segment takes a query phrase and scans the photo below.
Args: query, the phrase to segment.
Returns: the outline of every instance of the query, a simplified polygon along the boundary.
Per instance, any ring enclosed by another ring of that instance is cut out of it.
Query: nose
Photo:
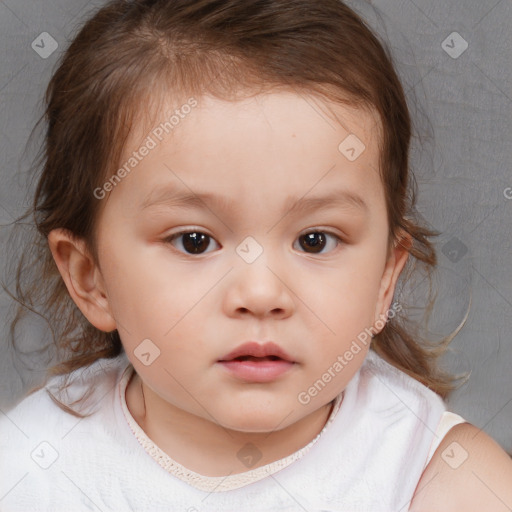
[[[224,298],[224,310],[227,315],[233,317],[252,316],[260,318],[276,318],[283,319],[289,317],[293,312],[295,308],[294,294],[291,288],[290,277],[283,264],[279,264],[275,258],[270,261],[265,250],[261,255],[254,261],[250,263],[237,256],[234,269],[229,275],[230,280]]]

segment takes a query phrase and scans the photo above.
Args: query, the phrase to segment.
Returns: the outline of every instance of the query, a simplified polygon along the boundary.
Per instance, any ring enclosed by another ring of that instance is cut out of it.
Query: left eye
[[[336,247],[343,241],[336,235],[325,231],[312,231],[302,235],[298,237],[299,244],[303,247],[310,249],[313,254],[321,253],[325,247],[329,245],[328,242],[328,237],[334,239],[334,242],[330,244]]]
[[[174,245],[173,242],[178,239],[182,238],[182,246],[185,252],[189,254],[203,254],[206,248],[210,245],[209,242],[214,240],[211,236],[199,231],[185,231],[176,233],[166,238],[165,241]]]

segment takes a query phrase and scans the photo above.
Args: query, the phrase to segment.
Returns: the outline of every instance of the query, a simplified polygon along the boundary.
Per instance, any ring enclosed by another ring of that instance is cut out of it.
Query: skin
[[[409,508],[410,512],[488,512],[510,512],[512,508],[512,460],[499,444],[483,431],[470,423],[455,425],[444,437],[419,481]],[[459,461],[463,461],[459,466]]]
[[[84,243],[60,229],[49,234],[49,245],[72,298],[91,323],[103,331],[118,330],[126,352],[137,373],[127,386],[126,401],[132,416],[154,442],[180,464],[203,475],[220,476],[248,471],[236,453],[249,442],[256,446],[260,459],[251,469],[285,457],[309,443],[323,428],[331,410],[331,403],[361,366],[370,346],[366,346],[307,404],[300,403],[297,397],[319,379],[365,328],[376,326],[389,310],[397,280],[406,262],[408,240],[388,251],[388,227],[384,191],[378,172],[379,122],[374,114],[281,90],[230,102],[202,96],[197,107],[126,176],[99,205],[101,209],[97,233],[99,265],[95,265]],[[246,340],[273,341],[294,357],[294,368],[270,383],[246,383],[230,375],[217,361]],[[342,188],[363,197],[367,211],[347,204],[292,215],[287,198],[322,196]],[[180,192],[209,193],[226,197],[224,204],[207,203],[207,209],[175,207],[164,201],[142,209],[147,197],[168,187]],[[209,236],[200,255],[186,253],[184,237],[168,239],[179,231],[200,232]],[[337,148],[350,132],[366,144],[363,153],[351,163]],[[147,367],[133,353],[144,339],[150,339],[161,354]],[[264,251],[249,264],[235,250],[250,235]],[[313,230],[328,234],[323,252],[317,254],[300,236]],[[124,159],[139,147],[147,133],[140,125],[127,143]]]

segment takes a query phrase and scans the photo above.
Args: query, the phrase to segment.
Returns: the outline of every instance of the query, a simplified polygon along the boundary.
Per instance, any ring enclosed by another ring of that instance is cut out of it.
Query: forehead
[[[231,186],[224,196],[234,191],[233,181],[239,180],[237,197],[242,197],[259,184],[268,190],[287,190],[302,195],[306,192],[305,186],[312,186],[317,182],[328,188],[341,179],[346,185],[365,190],[366,195],[380,194],[379,160],[380,122],[376,113],[371,110],[330,102],[317,96],[295,91],[281,90],[266,92],[229,101],[205,95],[200,97],[164,97],[141,109],[142,114],[136,119],[123,153],[122,162],[126,162],[148,137],[152,139],[154,147],[129,177],[132,204],[136,203],[142,192],[146,193],[141,202],[146,201],[148,192],[168,182],[193,190],[206,187],[215,192],[229,181]],[[178,176],[186,177],[186,182],[180,183]]]
[[[301,89],[291,89],[286,86],[268,86],[267,90],[238,92],[230,99],[214,96],[208,93],[200,94],[183,94],[177,95],[163,89],[155,90],[154,94],[148,94],[139,101],[134,110],[134,119],[125,146],[125,152],[133,149],[140,140],[174,117],[184,118],[180,110],[193,100],[198,103],[198,107],[193,109],[192,121],[176,124],[170,134],[175,136],[184,131],[183,127],[200,119],[200,124],[208,130],[208,120],[221,123],[225,115],[240,122],[249,117],[273,116],[281,128],[286,128],[287,124],[294,124],[294,131],[307,131],[312,132],[319,127],[311,120],[313,113],[324,126],[335,130],[341,127],[347,131],[355,133],[370,143],[370,139],[380,140],[382,135],[382,124],[379,116],[374,108],[366,105],[357,106],[338,92],[336,97],[343,98],[343,102],[333,100],[315,91],[305,91]],[[309,122],[301,127],[297,123],[298,116]]]

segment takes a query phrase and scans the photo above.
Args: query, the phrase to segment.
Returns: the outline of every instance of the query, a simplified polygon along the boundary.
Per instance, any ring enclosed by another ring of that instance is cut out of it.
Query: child
[[[65,54],[48,87],[43,171],[35,194],[34,215],[41,239],[37,282],[16,297],[22,304],[43,306],[63,362],[51,370],[45,387],[34,390],[0,420],[1,510],[354,511],[510,510],[512,506],[512,462],[492,439],[445,408],[444,399],[453,388],[453,380],[435,366],[447,343],[434,347],[412,336],[403,319],[401,298],[393,299],[397,282],[409,260],[435,267],[436,259],[428,231],[413,221],[408,164],[411,124],[403,90],[387,52],[359,17],[339,0],[113,0],[84,25]]]

